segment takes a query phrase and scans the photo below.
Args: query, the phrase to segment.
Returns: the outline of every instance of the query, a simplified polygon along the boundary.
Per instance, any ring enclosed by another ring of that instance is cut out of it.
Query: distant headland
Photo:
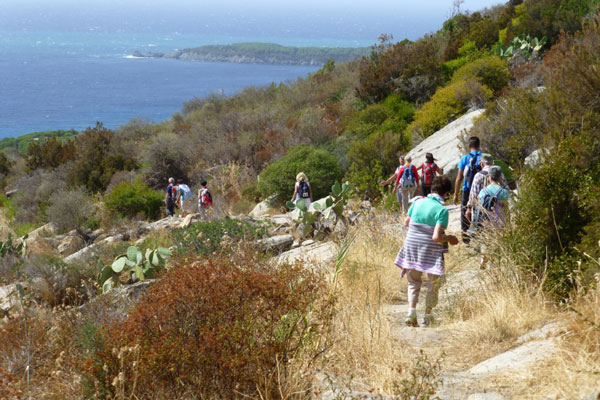
[[[369,54],[371,49],[367,47],[353,48],[294,47],[268,43],[238,43],[229,45],[209,45],[163,53],[155,52],[149,52],[144,54],[136,50],[131,56],[136,57],[167,58],[186,60],[262,64],[305,65],[317,66],[326,64],[328,60],[332,59],[337,62],[344,62],[353,60]]]

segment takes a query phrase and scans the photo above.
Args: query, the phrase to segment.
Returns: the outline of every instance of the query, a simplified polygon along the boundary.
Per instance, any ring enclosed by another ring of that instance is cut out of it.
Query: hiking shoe
[[[422,326],[432,326],[435,322],[435,320],[432,314],[425,314],[422,319]]]
[[[415,315],[408,315],[405,320],[405,324],[408,326],[413,327],[418,327],[417,316]]]

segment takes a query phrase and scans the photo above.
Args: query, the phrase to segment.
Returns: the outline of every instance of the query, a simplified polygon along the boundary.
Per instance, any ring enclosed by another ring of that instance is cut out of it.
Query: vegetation
[[[176,246],[178,254],[190,254],[209,255],[217,253],[235,251],[242,240],[247,240],[249,241],[262,238],[266,233],[266,226],[260,224],[256,225],[242,220],[238,220],[230,218],[219,219],[205,222],[198,222],[185,229],[174,232],[173,237],[173,241]]]
[[[171,250],[161,247],[154,249],[146,249],[145,255],[140,249],[135,246],[130,246],[125,254],[118,256],[111,265],[103,266],[100,261],[98,265],[98,274],[97,281],[98,285],[102,287],[102,292],[107,293],[116,285],[122,282],[127,283],[131,280],[136,281],[142,281],[147,278],[153,279],[164,269],[166,262],[165,258],[172,255]]]
[[[147,219],[152,220],[156,219],[160,216],[165,197],[162,193],[152,189],[140,180],[134,182],[123,182],[114,187],[110,193],[105,197],[104,201],[108,209],[122,217],[131,218],[141,214]]]
[[[39,143],[54,137],[62,142],[72,139],[79,133],[74,130],[56,130],[54,131],[35,132],[23,135],[16,138],[4,138],[0,140],[0,151],[5,152],[12,150],[14,150],[22,156],[26,154],[31,143]]]
[[[330,183],[340,179],[342,172],[336,159],[330,153],[323,149],[305,146],[298,146],[276,162],[267,167],[260,177],[258,189],[265,198],[275,194],[278,202],[284,203],[287,197],[291,197],[296,180],[296,175],[300,172],[304,172],[307,176],[309,180],[313,198],[316,199],[329,195]]]
[[[226,61],[273,64],[325,65],[330,59],[339,62],[346,62],[359,58],[368,53],[369,48],[335,48],[313,47],[292,47],[269,43],[236,43],[229,45],[208,45],[195,48],[179,50],[171,53],[163,54],[151,54],[151,56],[160,57],[209,61]]]
[[[91,356],[99,361],[96,368],[89,368],[89,380],[95,384],[97,394],[104,393],[114,396],[134,395],[138,398],[153,398],[157,395],[179,398],[191,393],[205,397],[229,398],[241,395],[252,396],[262,395],[274,398],[279,390],[276,376],[285,376],[292,360],[313,354],[319,336],[325,328],[323,304],[317,302],[323,289],[322,281],[316,274],[298,267],[270,269],[252,259],[217,257],[191,258],[180,262],[149,290],[141,301],[123,322],[116,322],[102,331],[104,346]]]
[[[313,213],[300,202],[294,205],[307,232],[320,228],[318,218],[338,213],[352,187],[358,199],[369,199],[382,210],[397,206],[396,200],[382,191],[380,181],[392,175],[400,155],[473,107],[486,107],[470,133],[482,137],[482,147],[509,165],[519,190],[508,224],[484,239],[491,267],[481,273],[488,284],[482,289],[445,298],[441,324],[460,332],[451,339],[452,354],[442,358],[439,345],[417,358],[392,336],[385,305],[398,303],[399,271],[392,264],[401,241],[380,226],[398,222],[396,217],[364,218],[345,241],[327,282],[313,271],[295,266],[272,266],[256,251],[255,241],[271,233],[276,227],[225,217],[155,234],[139,246],[152,248],[146,255],[126,241],[100,248],[99,259],[72,267],[53,255],[26,254],[30,247],[61,240],[61,235],[29,241],[10,239],[1,242],[0,273],[4,283],[23,282],[19,305],[1,311],[0,350],[0,397],[75,398],[237,397],[290,398],[307,396],[315,370],[323,369],[339,376],[355,376],[371,390],[406,398],[435,396],[439,372],[477,363],[515,345],[517,338],[551,320],[568,320],[569,340],[560,340],[560,361],[546,365],[543,377],[534,370],[522,385],[507,384],[517,397],[535,397],[534,388],[557,388],[551,398],[582,398],[597,381],[599,337],[600,205],[599,91],[600,18],[596,14],[598,1],[518,0],[473,14],[456,13],[436,32],[414,42],[393,43],[387,35],[358,62],[327,62],[320,71],[291,83],[248,88],[232,97],[214,94],[187,102],[170,120],[155,124],[135,119],[113,132],[99,124],[69,139],[55,137],[31,142],[23,156],[10,149],[0,161],[1,184],[17,193],[1,199],[3,215],[13,230],[53,222],[62,232],[74,229],[91,242],[91,226],[125,237],[138,226],[127,218],[159,219],[167,178],[182,178],[194,189],[206,178],[215,198],[215,213],[224,216],[249,210],[256,202],[275,195],[276,208],[291,197],[297,172],[308,174],[315,200],[333,193],[330,198],[314,202]],[[137,292],[111,290],[101,295],[103,284],[129,283],[148,277],[167,265],[157,246],[174,249],[168,267],[140,299]],[[466,249],[447,255],[449,278],[480,258]],[[527,165],[524,159],[536,149],[540,157],[536,165]]]

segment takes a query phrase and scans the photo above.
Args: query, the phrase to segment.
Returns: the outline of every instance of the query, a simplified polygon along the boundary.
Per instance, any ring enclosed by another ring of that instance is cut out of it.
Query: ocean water
[[[114,129],[134,118],[158,122],[166,119],[181,109],[185,101],[214,92],[220,92],[230,95],[247,87],[292,81],[316,71],[317,67],[197,62],[166,59],[131,58],[133,51],[166,51],[208,44],[259,41],[268,42],[269,38],[202,36],[171,34],[139,34],[78,32],[0,32],[0,138],[15,136],[37,131],[60,129],[84,129],[100,121],[107,127]],[[364,42],[332,40],[285,39],[282,44],[304,46],[364,46]]]

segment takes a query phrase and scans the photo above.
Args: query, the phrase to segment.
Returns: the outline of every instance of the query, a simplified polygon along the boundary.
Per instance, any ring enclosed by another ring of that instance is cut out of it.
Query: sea
[[[182,34],[143,34],[95,32],[42,32],[22,31],[0,31],[0,138],[17,136],[33,132],[62,129],[82,130],[101,122],[110,129],[115,129],[133,119],[140,119],[151,122],[163,121],[182,109],[184,103],[194,98],[201,98],[213,92],[231,95],[248,87],[292,82],[318,70],[316,66],[264,65],[192,61],[132,57],[133,52],[164,52],[210,44],[224,44],[246,42],[270,42],[293,46],[357,47],[371,45],[372,41],[325,39],[213,36]]]

